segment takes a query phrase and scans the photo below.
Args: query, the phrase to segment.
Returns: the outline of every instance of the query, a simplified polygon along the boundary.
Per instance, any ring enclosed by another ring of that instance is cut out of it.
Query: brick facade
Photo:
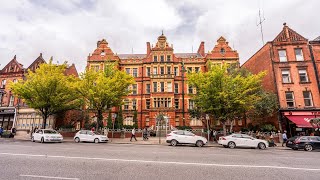
[[[263,87],[267,90],[271,91],[277,94],[280,106],[279,113],[279,118],[282,128],[289,130],[292,135],[296,134],[295,130],[300,130],[300,129],[293,128],[295,124],[288,120],[288,116],[284,116],[288,111],[291,115],[308,116],[318,112],[320,108],[320,101],[317,74],[320,72],[314,69],[314,60],[310,53],[310,49],[309,48],[310,44],[308,40],[284,24],[283,29],[275,39],[266,43],[263,47],[244,63],[241,68],[245,68],[255,74],[265,70],[267,74],[263,81]],[[273,118],[274,124],[278,124],[278,118]],[[314,46],[314,51],[319,51],[318,47]],[[320,54],[315,53],[314,57],[316,57]]]
[[[192,102],[189,95],[195,93],[195,89],[188,86],[186,75],[189,72],[206,71],[209,62],[216,64],[222,64],[226,63],[239,65],[239,54],[229,46],[225,38],[221,37],[217,40],[217,43],[213,49],[205,54],[205,49],[204,42],[201,42],[197,53],[174,53],[173,45],[169,45],[166,37],[162,34],[154,46],[147,42],[147,54],[115,54],[109,46],[106,40],[97,41],[97,47],[92,54],[89,55],[87,61],[87,67],[96,70],[103,70],[105,61],[117,62],[119,70],[120,69],[135,77],[136,84],[130,87],[133,92],[124,98],[123,112],[124,124],[129,125],[133,124],[132,120],[134,109],[136,109],[138,114],[138,124],[139,128],[148,127],[157,127],[156,118],[160,112],[164,114],[168,117],[168,127],[173,127],[186,125],[195,128],[202,128],[203,125],[201,120],[193,119],[189,116],[188,109],[192,108]],[[239,122],[235,126],[235,130],[245,125]],[[118,113],[114,108],[112,113]],[[217,128],[221,127],[219,123]]]
[[[25,80],[25,76],[28,71],[35,71],[39,66],[41,64],[46,62],[43,58],[41,52],[39,56],[34,60],[28,68],[24,68],[22,64],[20,64],[15,56],[0,72],[0,124],[4,129],[9,130],[14,127],[18,130],[30,130],[34,127],[41,127],[43,122],[42,118],[39,113],[35,110],[27,106],[20,98],[14,97],[8,85],[13,82],[17,81],[21,81]],[[65,73],[67,75],[73,75],[78,77],[78,74],[74,64],[67,67]],[[54,127],[55,121],[53,117],[49,117],[46,127]]]

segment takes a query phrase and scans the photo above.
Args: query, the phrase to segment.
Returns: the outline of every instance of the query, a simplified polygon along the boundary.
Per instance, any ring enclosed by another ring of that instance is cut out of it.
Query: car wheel
[[[77,143],[81,142],[80,141],[80,140],[77,136],[74,141]]]
[[[178,144],[177,140],[171,140],[170,144],[172,145],[170,146],[176,146]]]
[[[31,142],[35,142],[34,139],[33,135],[31,138]]]
[[[41,139],[41,143],[44,143],[44,138],[42,137]]]
[[[203,141],[199,140],[196,142],[196,146],[201,147],[204,145]]]
[[[308,144],[306,146],[305,144],[304,150],[307,151],[312,151],[313,149],[312,145]]]
[[[223,145],[224,148],[228,148],[228,145]]]
[[[258,148],[263,150],[266,149],[266,145],[264,143],[261,142],[258,144]]]
[[[95,140],[94,138],[94,143],[99,143],[99,139],[97,137]]]
[[[232,141],[228,143],[228,147],[232,149],[236,147],[236,144]]]

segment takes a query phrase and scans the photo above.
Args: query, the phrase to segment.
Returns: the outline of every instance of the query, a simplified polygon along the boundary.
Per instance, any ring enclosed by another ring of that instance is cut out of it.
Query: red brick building
[[[10,130],[13,126],[18,130],[29,130],[33,127],[41,127],[43,122],[42,123],[42,118],[39,113],[35,110],[27,106],[23,101],[16,97],[15,98],[7,85],[11,82],[16,82],[25,79],[25,76],[28,70],[35,71],[39,66],[41,64],[46,62],[43,58],[41,52],[39,56],[33,62],[28,68],[24,68],[22,64],[17,61],[16,55],[0,72],[0,125],[6,130]],[[65,72],[66,75],[73,75],[77,77],[78,75],[77,71],[74,64],[70,65],[72,66],[68,66]],[[47,127],[54,127],[54,122],[55,122],[53,117],[49,117]]]
[[[123,111],[124,125],[133,125],[133,113],[135,109],[138,114],[138,124],[139,128],[148,127],[157,127],[156,118],[160,112],[168,116],[168,128],[173,127],[186,125],[195,128],[202,128],[203,125],[201,120],[192,118],[189,115],[188,110],[193,108],[194,103],[190,98],[190,94],[195,94],[195,88],[188,86],[186,75],[189,72],[195,72],[206,71],[209,62],[216,64],[231,63],[239,65],[239,54],[229,46],[225,38],[221,37],[217,40],[217,43],[213,49],[205,54],[204,42],[201,43],[196,53],[175,53],[172,45],[167,42],[167,38],[162,33],[155,45],[150,45],[150,41],[146,43],[147,54],[117,54],[112,51],[106,40],[97,41],[97,47],[92,54],[89,55],[87,61],[87,67],[96,70],[103,70],[105,61],[117,62],[119,69],[125,71],[130,74],[135,78],[136,83],[130,87],[133,92],[124,99]],[[235,125],[235,129],[245,126],[240,119]],[[216,126],[220,127],[219,121]]]
[[[312,128],[308,121],[312,118],[317,117],[320,112],[319,81],[319,72],[316,67],[315,64],[319,62],[319,44],[317,40],[312,43],[302,36],[290,28],[284,23],[282,31],[276,36],[274,40],[268,42],[257,52],[242,65],[242,67],[247,69],[255,74],[265,70],[267,74],[263,81],[263,86],[266,90],[271,91],[277,94],[280,106],[278,119],[274,119],[272,120],[275,125],[280,125],[281,129],[286,129],[289,133],[293,135],[300,131],[307,132]],[[314,53],[310,53],[313,45]]]

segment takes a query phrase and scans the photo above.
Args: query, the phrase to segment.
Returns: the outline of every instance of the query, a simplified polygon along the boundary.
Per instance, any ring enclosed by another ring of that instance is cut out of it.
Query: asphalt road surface
[[[34,180],[55,179],[77,180],[124,179],[184,179],[182,180],[194,179],[198,180],[203,179],[226,179],[235,180],[252,179],[257,180],[262,179],[266,180],[277,179],[281,180],[290,179],[290,180],[297,179],[320,180],[320,151],[309,152],[278,148],[270,148],[266,150],[250,149],[230,149],[221,147],[206,147],[200,148],[192,146],[179,146],[175,147],[160,145],[109,144],[75,143],[47,143],[43,144],[26,141],[0,140],[0,179]]]

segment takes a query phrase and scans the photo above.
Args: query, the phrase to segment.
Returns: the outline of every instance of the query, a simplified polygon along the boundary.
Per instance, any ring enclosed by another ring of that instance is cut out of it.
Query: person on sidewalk
[[[284,143],[285,145],[287,141],[287,137],[286,132],[285,130],[284,133],[282,135],[283,142],[282,143],[282,147],[284,147]]]
[[[3,129],[1,125],[0,127],[0,137],[2,137],[3,131]]]
[[[135,128],[134,129],[133,127],[132,132],[130,140],[131,142],[133,137],[134,138],[136,142],[137,140],[135,136],[135,131],[136,133]]]
[[[146,126],[143,131],[143,140],[148,140],[148,130]]]

